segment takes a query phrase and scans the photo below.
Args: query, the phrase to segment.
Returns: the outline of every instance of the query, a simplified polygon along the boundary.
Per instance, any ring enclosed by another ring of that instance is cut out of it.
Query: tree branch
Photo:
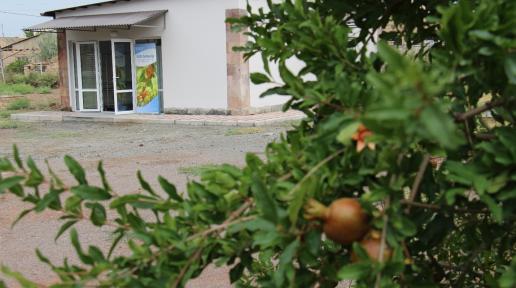
[[[496,107],[502,106],[504,104],[508,101],[501,99],[497,100],[491,101],[484,105],[471,110],[467,111],[463,113],[457,113],[455,114],[455,118],[456,122],[461,122],[466,120],[474,116],[490,110]]]
[[[425,154],[419,168],[411,190],[411,194],[409,196],[409,201],[412,202],[414,201],[417,195],[422,181],[430,160],[430,155],[426,154]],[[409,205],[406,210],[407,215],[410,211],[411,207]]]
[[[378,262],[381,264],[384,260],[384,254],[386,246],[386,242],[387,230],[389,218],[387,212],[388,209],[390,205],[390,197],[388,197],[385,202],[385,204],[383,212],[383,227],[382,231],[380,247],[379,256]],[[377,274],[376,279],[375,288],[380,288],[381,284],[381,273],[382,275],[381,269]]]

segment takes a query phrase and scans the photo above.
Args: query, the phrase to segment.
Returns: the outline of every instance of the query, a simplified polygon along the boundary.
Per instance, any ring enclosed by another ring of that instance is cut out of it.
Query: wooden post
[[[231,115],[248,115],[250,112],[250,94],[249,71],[249,63],[245,61],[242,52],[233,51],[233,47],[244,46],[247,42],[247,36],[242,32],[236,32],[231,29],[231,25],[227,22],[226,27],[226,41],[227,73],[227,91],[228,109]],[[243,9],[230,9],[226,11],[226,18],[235,18],[247,15],[247,11]]]
[[[71,109],[70,103],[69,90],[68,67],[67,43],[66,36],[66,31],[57,33],[58,58],[59,76],[59,89],[61,104],[62,108],[69,110]]]
[[[2,82],[5,83],[4,66],[2,49],[0,46],[0,69],[2,78]]]

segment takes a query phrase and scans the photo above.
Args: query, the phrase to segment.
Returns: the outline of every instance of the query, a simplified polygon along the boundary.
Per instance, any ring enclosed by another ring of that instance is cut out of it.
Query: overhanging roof
[[[87,8],[95,6],[101,6],[105,4],[113,4],[119,2],[128,2],[132,0],[108,0],[106,1],[97,1],[94,3],[70,7],[49,11],[47,11],[41,14],[43,16],[50,16],[55,18],[56,14],[61,12],[79,9]]]
[[[23,30],[32,31],[67,30],[77,30],[94,31],[98,29],[123,28],[129,29],[133,26],[137,26],[142,23],[162,15],[168,11],[166,10],[156,10],[152,11],[146,11],[122,13],[102,14],[79,16],[62,17],[46,22],[26,28]]]

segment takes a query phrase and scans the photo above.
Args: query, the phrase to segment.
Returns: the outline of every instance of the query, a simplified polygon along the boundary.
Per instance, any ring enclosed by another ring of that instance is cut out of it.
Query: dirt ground
[[[168,125],[131,124],[63,123],[34,123],[23,125],[16,129],[0,130],[0,156],[11,155],[11,145],[16,142],[23,156],[31,155],[42,168],[46,159],[59,175],[68,175],[62,160],[63,156],[68,154],[78,159],[88,172],[90,182],[100,184],[96,169],[97,162],[102,159],[112,188],[121,194],[138,191],[139,187],[135,174],[140,169],[145,177],[152,185],[157,185],[156,176],[161,175],[177,184],[178,190],[183,190],[189,178],[195,177],[183,173],[207,164],[228,163],[238,165],[243,164],[245,153],[250,152],[262,154],[266,144],[277,138],[288,126],[256,128],[249,130],[245,128],[176,126]],[[37,247],[54,262],[61,263],[64,257],[74,258],[75,254],[66,235],[55,243],[53,239],[59,227],[58,214],[49,212],[28,216],[11,230],[11,224],[26,206],[12,196],[0,196],[0,263],[22,273],[35,282],[48,285],[56,279],[47,266],[38,261],[34,252]],[[94,244],[106,248],[112,238],[108,229],[100,230],[85,223],[81,223],[78,228],[83,246]],[[209,268],[200,278],[190,283],[188,287],[230,287],[225,268]],[[18,287],[15,283],[8,281],[9,287]],[[72,184],[71,176],[66,176],[66,181]]]

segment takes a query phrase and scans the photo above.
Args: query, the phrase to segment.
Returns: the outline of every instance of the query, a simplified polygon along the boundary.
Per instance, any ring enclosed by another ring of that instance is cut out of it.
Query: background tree
[[[516,161],[515,98],[516,76],[516,2],[508,0],[414,1],[300,0],[278,3],[268,2],[268,9],[250,10],[247,17],[230,20],[236,28],[247,29],[250,40],[247,46],[240,49],[247,56],[262,55],[268,74],[252,74],[254,83],[276,82],[275,87],[264,93],[290,95],[286,107],[304,111],[308,117],[278,141],[267,146],[265,161],[250,153],[243,169],[227,165],[204,173],[201,180],[189,183],[186,193],[181,194],[164,178],[158,178],[163,192],[158,192],[137,173],[145,194],[121,195],[109,187],[101,162],[97,168],[104,183],[99,187],[90,185],[79,163],[67,156],[65,162],[78,183],[67,186],[50,170],[45,177],[30,158],[24,164],[15,148],[13,160],[1,159],[0,191],[7,191],[34,205],[20,216],[46,209],[62,211],[64,222],[57,237],[80,221],[90,221],[95,225],[112,227],[114,235],[113,245],[127,245],[131,253],[115,256],[94,246],[82,248],[76,230],[71,229],[71,240],[83,265],[53,264],[38,250],[37,256],[51,266],[62,281],[54,287],[101,286],[159,287],[181,287],[211,263],[231,266],[230,279],[240,287],[335,287],[340,280],[354,280],[357,287],[512,287],[516,284],[515,237]],[[371,230],[361,242],[339,244],[328,239],[320,229],[332,218],[320,217],[325,223],[311,220],[314,205],[319,208],[343,198],[356,197],[368,217]],[[296,57],[307,65],[297,74],[288,69],[287,60]],[[268,63],[278,64],[283,85],[269,75]],[[33,285],[18,274],[4,267],[3,272],[18,279],[26,287]],[[365,47],[379,35],[378,53],[369,53]],[[370,254],[365,240],[378,242],[378,254]],[[361,29],[356,38],[349,37],[352,23]],[[385,41],[404,44],[398,48],[388,45]],[[155,217],[140,217],[146,210]],[[50,188],[42,194],[42,185]]]
[[[39,38],[38,46],[40,51],[38,56],[40,61],[47,62],[51,60],[55,57],[56,57],[58,52],[57,47],[57,36],[53,33],[43,33]]]

